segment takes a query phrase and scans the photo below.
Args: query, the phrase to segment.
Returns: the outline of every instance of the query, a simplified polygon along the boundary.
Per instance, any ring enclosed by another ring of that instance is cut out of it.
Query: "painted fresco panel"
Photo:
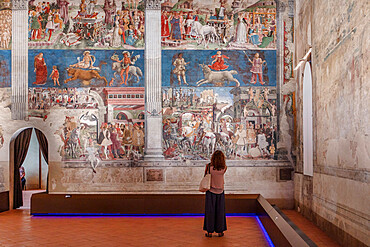
[[[49,2],[37,0],[33,0],[29,2],[29,32],[28,36],[29,42],[29,48],[34,49],[92,49],[131,49],[144,47],[144,32],[145,26],[144,5],[144,1],[135,0],[119,2],[115,0],[54,0]]]
[[[3,87],[10,87],[11,85],[11,51],[9,50],[0,50],[0,88]]]
[[[162,2],[161,28],[162,44],[163,49],[243,49],[276,49],[276,3],[272,0],[218,0],[214,1],[208,0],[166,0]]]
[[[163,142],[165,159],[183,160],[181,159],[202,160],[208,159],[215,149],[223,150],[228,159],[275,159],[277,117],[276,112],[276,87],[252,87],[178,87],[174,88],[168,87],[162,87],[163,119]]]
[[[60,111],[60,117],[64,119],[64,123],[58,127],[54,134],[63,143],[59,146],[58,151],[63,161],[80,162],[89,163],[93,171],[101,162],[105,161],[122,160],[138,160],[143,158],[143,152],[145,136],[144,113],[145,106],[144,99],[145,90],[143,87],[109,88],[58,88],[54,87],[48,88],[29,88],[28,102],[29,118],[40,118],[46,121],[51,111]]]
[[[62,88],[69,87],[105,87],[109,86],[116,87],[123,87],[127,86],[134,87],[142,87],[144,84],[144,50],[107,51],[85,50],[86,51],[74,50],[29,50],[29,87],[58,87]]]
[[[162,53],[162,85],[175,87],[180,86],[207,86],[211,87],[236,86],[276,86],[276,50],[267,50],[227,51],[199,50],[164,50]],[[252,71],[257,72],[256,67],[260,68],[261,73],[253,73]],[[257,58],[258,56],[262,64],[256,64]]]
[[[59,146],[58,151],[61,156],[63,161],[75,161],[89,163],[94,172],[99,164],[103,161],[108,161],[119,160],[123,161],[128,160],[138,160],[143,158],[144,138],[144,122],[132,122],[137,120],[133,119],[127,123],[123,121],[104,122],[100,123],[95,115],[89,111],[76,118],[75,116],[65,116],[65,123],[54,133],[61,138],[63,144]]]

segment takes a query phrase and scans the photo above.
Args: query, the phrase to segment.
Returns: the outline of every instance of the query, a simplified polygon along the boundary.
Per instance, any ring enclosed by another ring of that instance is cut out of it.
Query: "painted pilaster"
[[[160,0],[146,0],[145,17],[146,18],[145,25],[145,92],[146,102],[145,106],[146,110],[146,118],[145,122],[146,136],[145,153],[144,160],[163,160],[162,141],[162,117],[161,110],[162,106],[161,101],[161,7]]]
[[[12,113],[12,119],[19,120],[24,120],[27,116],[28,94],[28,0],[12,0],[12,50],[11,73],[12,95],[12,105],[11,109]]]

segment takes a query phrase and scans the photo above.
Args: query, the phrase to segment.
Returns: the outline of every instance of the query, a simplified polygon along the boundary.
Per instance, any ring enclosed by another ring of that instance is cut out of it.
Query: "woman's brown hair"
[[[223,152],[219,150],[217,150],[212,154],[211,161],[211,166],[214,166],[214,169],[219,170],[220,170],[224,169],[226,165],[225,162],[225,156]]]

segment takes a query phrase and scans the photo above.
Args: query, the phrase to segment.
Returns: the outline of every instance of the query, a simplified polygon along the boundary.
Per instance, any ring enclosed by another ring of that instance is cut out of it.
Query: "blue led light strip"
[[[59,216],[63,217],[67,216],[76,217],[80,216],[83,217],[88,216],[107,217],[111,216],[124,217],[185,217],[204,216],[204,213],[198,213],[200,214],[194,213],[172,214],[131,214],[111,213],[34,213],[33,216]],[[253,213],[229,213],[225,216],[232,217],[254,217],[257,215]]]
[[[255,216],[256,219],[261,229],[262,230],[265,237],[270,247],[274,247],[274,245],[268,234],[263,225],[258,216]]]

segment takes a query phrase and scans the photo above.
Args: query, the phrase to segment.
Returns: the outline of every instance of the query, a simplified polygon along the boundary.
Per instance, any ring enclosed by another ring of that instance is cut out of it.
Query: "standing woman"
[[[34,84],[37,85],[42,85],[46,84],[47,80],[47,67],[45,61],[43,57],[43,53],[39,53],[39,54],[35,56],[34,61],[34,67],[35,67],[34,71],[36,74],[36,81],[32,83]]]
[[[224,175],[227,169],[225,162],[225,156],[222,151],[218,150],[213,153],[211,159],[211,163],[207,164],[205,172],[206,173],[210,172],[211,176],[211,188],[206,192],[205,207],[205,214],[203,230],[208,232],[204,235],[207,237],[212,237],[212,233],[214,232],[218,233],[219,238],[220,237],[224,236],[224,231],[227,230],[226,222],[225,209],[224,182]]]

